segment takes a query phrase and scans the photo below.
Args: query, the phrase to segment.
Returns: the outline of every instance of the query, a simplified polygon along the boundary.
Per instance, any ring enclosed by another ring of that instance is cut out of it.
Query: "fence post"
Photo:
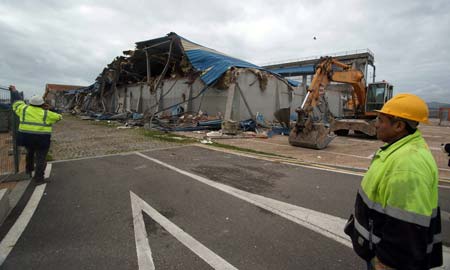
[[[13,144],[14,167],[14,171],[16,175],[19,171],[19,161],[20,163],[19,154],[19,148],[17,144],[17,140],[18,124],[17,118],[12,106],[13,104],[13,96],[11,91],[10,93],[11,112],[10,110],[11,118],[11,128]]]

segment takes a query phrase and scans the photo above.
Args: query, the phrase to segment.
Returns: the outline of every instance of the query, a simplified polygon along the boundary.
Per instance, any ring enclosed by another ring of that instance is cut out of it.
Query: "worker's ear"
[[[397,132],[402,132],[400,131],[406,130],[406,123],[403,121],[396,121],[393,126],[394,128]]]

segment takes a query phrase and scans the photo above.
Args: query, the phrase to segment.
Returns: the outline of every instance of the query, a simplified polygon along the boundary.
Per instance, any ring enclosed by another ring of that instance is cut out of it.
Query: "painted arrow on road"
[[[131,203],[132,207],[134,229],[135,233],[135,238],[138,260],[139,270],[154,270],[155,266],[152,258],[152,254],[143,218],[143,211],[147,214],[156,222],[183,244],[212,267],[219,270],[229,270],[238,269],[213,252],[201,243],[192,237],[161,214],[147,203],[130,190]]]
[[[302,207],[251,193],[226,185],[175,167],[159,160],[149,157],[141,153],[137,152],[135,153],[140,156],[186,176],[217,189],[262,208],[296,223],[351,248],[352,246],[350,238],[343,231],[347,220],[341,218]]]

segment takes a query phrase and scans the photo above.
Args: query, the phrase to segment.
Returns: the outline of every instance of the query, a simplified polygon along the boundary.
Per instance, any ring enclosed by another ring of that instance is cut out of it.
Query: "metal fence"
[[[7,87],[0,85],[0,182],[7,178],[8,175],[15,174],[19,172],[20,153],[16,142],[18,122],[17,117],[13,114],[11,100],[11,93]]]

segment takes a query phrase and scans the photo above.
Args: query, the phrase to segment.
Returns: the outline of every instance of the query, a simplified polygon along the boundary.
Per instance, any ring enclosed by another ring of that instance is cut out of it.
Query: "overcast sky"
[[[90,85],[105,66],[127,49],[133,49],[135,42],[163,36],[170,32],[174,32],[192,41],[253,63],[258,64],[367,48],[375,54],[375,63],[377,70],[377,80],[386,80],[394,84],[395,93],[410,92],[417,94],[427,101],[450,102],[450,0],[360,1],[247,0],[243,1],[227,0],[176,1],[130,0],[126,1],[34,0],[0,0],[0,86],[14,84],[28,96],[43,93],[46,83],[81,85]]]

